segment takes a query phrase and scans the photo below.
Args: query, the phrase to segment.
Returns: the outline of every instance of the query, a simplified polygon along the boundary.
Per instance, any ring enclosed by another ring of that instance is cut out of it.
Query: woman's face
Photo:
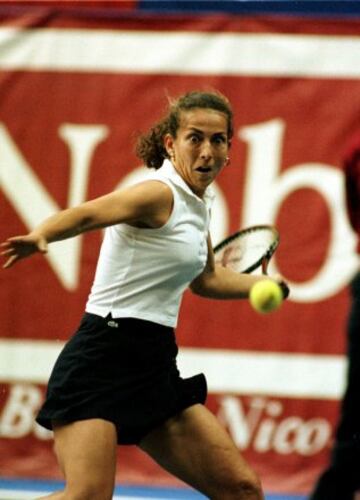
[[[216,177],[224,165],[228,163],[228,153],[230,144],[227,133],[227,118],[224,113],[210,109],[195,108],[187,111],[182,111],[180,115],[180,122],[176,138],[167,133],[164,139],[165,147],[175,168],[194,193],[200,197],[202,197],[207,187]]]

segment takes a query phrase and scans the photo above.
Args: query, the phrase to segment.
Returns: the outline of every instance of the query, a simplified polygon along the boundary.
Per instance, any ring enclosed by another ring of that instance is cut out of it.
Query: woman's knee
[[[210,498],[213,500],[264,500],[261,483],[255,473],[250,473],[245,478],[243,474],[235,475],[226,482],[226,484],[217,484],[215,489],[217,490],[210,492]]]
[[[238,484],[238,491],[236,496],[234,496],[234,499],[243,500],[263,500],[264,498],[260,481],[257,477],[252,477],[254,478],[240,480]]]

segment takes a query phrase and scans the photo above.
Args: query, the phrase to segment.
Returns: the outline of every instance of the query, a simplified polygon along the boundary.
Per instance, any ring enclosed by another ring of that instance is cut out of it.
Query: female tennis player
[[[196,293],[206,297],[225,299],[247,298],[251,287],[260,277],[236,273],[215,264],[209,234],[209,214],[212,196],[209,186],[228,162],[228,155],[233,131],[232,110],[226,98],[219,93],[190,92],[169,105],[168,114],[147,133],[139,138],[137,153],[146,165],[155,169],[148,180],[60,212],[46,220],[27,235],[10,238],[2,244],[7,259],[3,267],[10,267],[23,258],[38,252],[46,253],[48,244],[92,230],[106,227],[93,285],[80,326],[61,352],[50,377],[46,399],[37,417],[38,423],[54,431],[55,453],[66,480],[65,490],[43,497],[51,499],[107,500],[112,498],[115,476],[117,444],[136,444],[168,471],[212,499],[260,500],[264,498],[258,477],[244,460],[230,437],[214,416],[204,405],[206,397],[206,381],[203,373],[187,379],[181,378],[176,365],[177,347],[174,335],[182,294],[188,286]]]

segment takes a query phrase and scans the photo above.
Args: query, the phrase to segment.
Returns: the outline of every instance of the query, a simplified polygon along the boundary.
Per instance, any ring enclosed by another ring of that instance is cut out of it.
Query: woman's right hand
[[[2,268],[8,268],[14,265],[19,260],[28,257],[37,252],[43,253],[47,253],[47,247],[48,245],[46,239],[42,236],[31,233],[26,235],[11,237],[0,245],[2,249],[1,254],[6,260]]]

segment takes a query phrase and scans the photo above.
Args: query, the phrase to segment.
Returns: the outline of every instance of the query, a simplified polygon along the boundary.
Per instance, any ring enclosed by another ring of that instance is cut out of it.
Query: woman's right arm
[[[173,197],[171,190],[166,184],[158,181],[147,181],[122,190],[114,192],[72,208],[67,209],[57,213],[48,218],[27,235],[16,236],[9,238],[0,245],[3,249],[2,253],[7,259],[3,267],[7,268],[12,266],[16,261],[29,256],[37,252],[46,253],[48,243],[70,238],[85,232],[125,222],[135,224],[140,224],[146,227],[159,227],[165,223],[170,215],[172,209]]]

